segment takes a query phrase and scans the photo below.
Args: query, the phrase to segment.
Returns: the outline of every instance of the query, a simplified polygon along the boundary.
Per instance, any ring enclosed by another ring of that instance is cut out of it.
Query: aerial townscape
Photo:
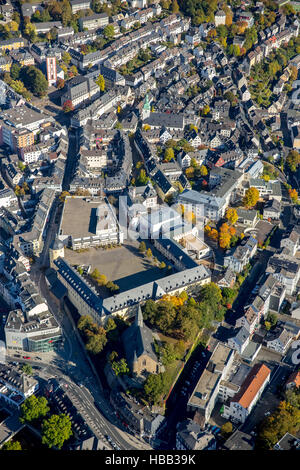
[[[300,450],[300,0],[0,0],[0,450],[20,451],[104,451],[115,459],[129,451],[148,453],[213,450]]]

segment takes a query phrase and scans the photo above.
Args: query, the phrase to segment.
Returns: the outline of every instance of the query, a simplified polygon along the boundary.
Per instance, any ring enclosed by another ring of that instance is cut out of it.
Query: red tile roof
[[[243,408],[247,409],[251,404],[267,378],[270,375],[271,371],[266,365],[262,364],[256,364],[252,369],[246,378],[242,385],[240,391],[236,395],[233,400],[234,401],[239,403]]]

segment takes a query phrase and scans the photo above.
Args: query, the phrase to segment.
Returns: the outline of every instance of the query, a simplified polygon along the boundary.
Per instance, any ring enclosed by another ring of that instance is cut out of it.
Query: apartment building
[[[256,364],[252,369],[246,378],[236,395],[224,405],[222,416],[226,419],[230,419],[236,423],[244,423],[247,418],[250,414],[270,380],[271,371],[265,364]]]

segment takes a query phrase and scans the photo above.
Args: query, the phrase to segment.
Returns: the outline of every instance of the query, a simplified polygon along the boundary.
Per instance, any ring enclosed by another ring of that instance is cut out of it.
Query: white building
[[[256,364],[252,369],[239,390],[235,396],[230,400],[230,404],[224,404],[223,414],[223,418],[230,419],[236,423],[244,423],[246,419],[250,414],[270,380],[271,371],[265,364]]]

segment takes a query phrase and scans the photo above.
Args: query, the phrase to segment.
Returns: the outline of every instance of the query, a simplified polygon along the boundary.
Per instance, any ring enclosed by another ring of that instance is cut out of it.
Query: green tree
[[[31,66],[23,67],[21,73],[22,80],[24,83],[27,89],[29,89],[31,92],[40,97],[45,95],[48,89],[48,82],[43,73],[33,65]]]
[[[78,70],[76,66],[74,65],[73,64],[70,68],[70,72],[69,73],[73,76],[77,76],[78,74]]]
[[[173,159],[174,159],[174,150],[171,148],[166,148],[164,155],[164,160],[169,161]]]
[[[114,27],[112,25],[108,25],[104,28],[103,33],[104,37],[108,40],[109,40],[113,39],[115,34]]]
[[[146,256],[149,258],[151,258],[153,256],[152,252],[150,248],[148,248],[146,252]]]
[[[274,313],[268,313],[266,321],[267,320],[271,325],[271,327],[273,327],[277,324],[278,318],[276,314]]]
[[[117,376],[120,375],[125,375],[129,373],[129,368],[125,359],[123,358],[118,361],[116,361],[112,362],[112,366],[111,364],[113,370]]]
[[[30,376],[31,374],[32,376],[33,371],[32,366],[28,364],[24,364],[22,367],[22,372],[26,373],[25,374]]]
[[[31,422],[38,419],[38,418],[46,416],[50,409],[48,405],[48,402],[46,398],[41,396],[37,398],[35,395],[31,395],[31,396],[27,398],[21,406],[21,410],[20,421],[22,423]]]
[[[2,448],[2,450],[6,450],[13,451],[22,450],[22,448],[20,443],[21,442],[17,441],[10,440],[4,444]]]
[[[71,60],[71,56],[68,52],[64,52],[62,55],[62,59],[65,64],[68,65],[70,64]]]
[[[163,261],[159,264],[159,268],[161,269],[165,269],[166,267],[165,261],[164,263]]]
[[[292,172],[296,172],[297,169],[300,163],[300,153],[295,150],[291,150],[288,155],[286,161],[288,166]]]
[[[100,351],[101,353],[107,342],[106,333],[104,329],[103,328],[98,332],[100,333],[91,335],[87,343],[86,344],[86,348],[91,354],[96,355],[100,353]]]
[[[67,441],[72,435],[72,428],[70,416],[63,414],[53,415],[47,420],[44,420],[42,426],[42,443],[47,445],[50,448],[56,447],[59,449],[61,449],[65,441]]]
[[[14,80],[18,80],[20,76],[21,66],[19,64],[15,63],[13,63],[10,69],[10,74],[12,79]]]
[[[264,324],[267,331],[269,331],[270,330],[272,326],[271,323],[266,320],[265,320]]]
[[[162,374],[150,374],[147,378],[144,384],[144,392],[147,400],[152,404],[157,404],[160,400],[164,389],[163,384],[163,379]]]
[[[222,293],[221,289],[214,283],[212,282],[202,287],[201,292],[201,300],[207,301],[208,302],[213,305],[215,305],[221,302],[222,298]]]
[[[143,185],[143,186],[147,184],[149,180],[149,179],[146,175],[145,169],[141,169],[139,173],[139,175],[136,182],[137,182],[138,185]]]

